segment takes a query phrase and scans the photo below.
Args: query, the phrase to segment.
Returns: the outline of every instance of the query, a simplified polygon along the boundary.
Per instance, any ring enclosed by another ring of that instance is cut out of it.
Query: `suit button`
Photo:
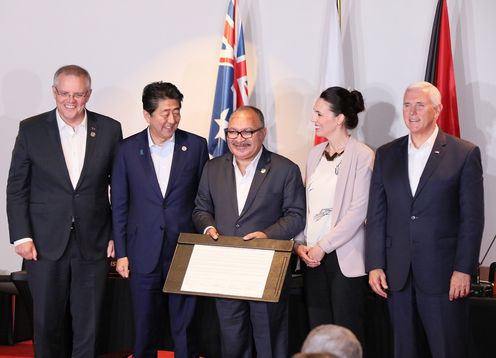
[[[412,217],[411,215],[411,220],[416,220],[417,218],[414,214]]]
[[[162,226],[160,226],[160,230],[163,231],[164,229],[164,227]]]
[[[242,225],[239,224],[236,224],[235,227],[238,228]]]
[[[79,198],[80,194],[75,194],[74,196],[75,198]]]

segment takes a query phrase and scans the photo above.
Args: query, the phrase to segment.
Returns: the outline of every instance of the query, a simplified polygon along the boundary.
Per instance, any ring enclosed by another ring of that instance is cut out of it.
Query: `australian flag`
[[[227,151],[224,129],[227,128],[230,116],[235,109],[241,106],[248,104],[248,95],[247,74],[244,41],[243,30],[242,24],[238,14],[237,0],[230,0],[226,16],[218,69],[216,88],[208,143],[209,153],[214,157],[222,155]]]

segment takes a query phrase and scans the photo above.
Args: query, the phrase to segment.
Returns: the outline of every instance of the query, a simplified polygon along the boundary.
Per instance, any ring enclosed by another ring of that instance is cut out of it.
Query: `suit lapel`
[[[420,178],[418,186],[414,198],[418,197],[423,188],[438,166],[444,156],[446,152],[446,137],[444,133],[440,129],[427,162],[425,167]]]
[[[404,188],[399,188],[402,189],[398,192],[405,192],[409,193],[409,199],[413,198],[413,194],[411,190],[409,178],[408,161],[408,135],[402,138],[404,139],[399,143],[398,150],[398,157],[392,159],[398,161],[402,167],[402,168],[399,172],[401,184]]]
[[[225,186],[225,192],[227,196],[227,200],[229,200],[232,208],[232,212],[237,214],[239,216],[237,199],[236,178],[234,173],[233,158],[233,154],[229,152],[223,156],[222,159],[225,160],[224,165],[224,169],[223,171],[226,178],[222,185]]]
[[[139,157],[139,162],[141,163],[145,177],[149,182],[150,186],[159,197],[163,199],[159,183],[156,174],[152,159],[148,139],[148,129],[144,129],[140,134],[138,138],[138,146],[136,155]]]
[[[263,151],[257,166],[249,192],[243,209],[240,216],[244,215],[253,203],[262,184],[269,173],[271,168],[270,153],[263,147]]]
[[[46,122],[49,141],[53,148],[54,157],[57,164],[55,170],[60,172],[67,184],[72,188],[72,184],[70,178],[69,172],[66,164],[61,142],[60,134],[56,118],[56,110],[52,110],[48,115]]]
[[[343,154],[342,161],[339,169],[339,173],[336,184],[334,201],[333,203],[332,228],[340,216],[340,212],[344,196],[345,189],[351,168],[351,164],[353,159],[356,155],[356,140],[352,137],[350,137]]]
[[[97,142],[101,136],[98,136],[98,122],[95,115],[91,111],[86,110],[87,114],[87,131],[86,144],[85,155],[82,169],[76,187],[77,188],[80,186],[85,176],[88,172],[90,166],[93,161],[93,156]]]
[[[185,133],[180,130],[176,130],[175,135],[175,141],[170,173],[167,187],[164,199],[167,197],[174,185],[177,180],[180,180],[183,169],[187,161],[187,153],[189,149],[187,144],[186,139]]]

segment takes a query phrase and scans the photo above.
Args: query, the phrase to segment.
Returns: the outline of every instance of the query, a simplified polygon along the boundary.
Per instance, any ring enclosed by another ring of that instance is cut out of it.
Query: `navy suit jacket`
[[[377,151],[371,184],[366,232],[366,271],[381,268],[385,270],[388,283],[391,291],[403,289],[411,267],[416,286],[425,292],[435,294],[448,292],[452,273],[456,271],[472,274],[476,271],[484,223],[483,184],[481,159],[479,148],[468,142],[446,134],[440,130],[434,144],[433,148],[420,179],[416,193],[412,195],[409,183],[408,170],[408,135],[380,147]]]
[[[111,199],[114,229],[113,233],[117,258],[129,257],[130,269],[140,273],[150,273],[158,264],[165,244],[166,260],[171,261],[180,232],[195,232],[191,217],[198,186],[204,165],[208,159],[208,152],[206,140],[196,135],[177,129],[175,133],[175,142],[171,170],[167,190],[163,198],[156,175],[149,147],[147,129],[125,139],[119,147],[113,167]]]
[[[271,152],[264,148],[261,156],[242,212],[238,214],[236,185],[232,154],[228,153],[220,157],[215,158],[208,162],[203,173],[196,201],[196,205],[193,216],[196,228],[202,233],[207,226],[214,226],[218,231],[220,235],[242,236],[255,231],[263,231],[271,239],[288,240],[293,238],[304,228],[305,220],[305,194],[300,171],[297,165],[286,158]]]
[[[76,188],[73,188],[65,160],[56,118],[56,111],[53,110],[24,120],[20,123],[19,132],[14,146],[7,188],[7,209],[11,242],[24,238],[32,238],[40,258],[56,260],[62,256],[69,240],[71,224],[74,218],[77,237],[79,241],[81,253],[85,259],[94,260],[106,257],[106,249],[111,236],[111,223],[110,206],[108,194],[113,158],[118,144],[122,138],[121,124],[108,117],[87,110],[87,140],[83,167]]]

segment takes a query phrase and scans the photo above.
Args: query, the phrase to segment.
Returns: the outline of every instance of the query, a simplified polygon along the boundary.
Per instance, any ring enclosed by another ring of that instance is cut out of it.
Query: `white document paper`
[[[218,294],[259,298],[262,298],[275,250],[268,250],[201,245],[195,245],[189,262],[181,288],[181,291],[195,292],[202,292],[212,294]]]

